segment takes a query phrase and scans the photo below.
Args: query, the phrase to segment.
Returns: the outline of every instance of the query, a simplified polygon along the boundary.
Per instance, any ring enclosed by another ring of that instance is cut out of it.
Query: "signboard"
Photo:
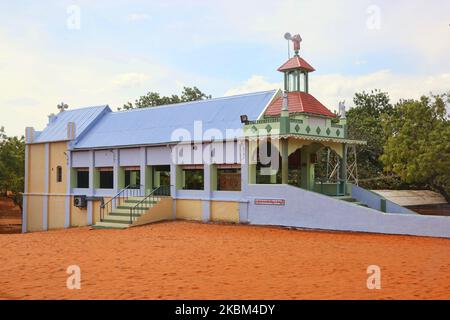
[[[254,204],[257,205],[269,205],[284,206],[285,204],[285,200],[283,199],[255,199]]]

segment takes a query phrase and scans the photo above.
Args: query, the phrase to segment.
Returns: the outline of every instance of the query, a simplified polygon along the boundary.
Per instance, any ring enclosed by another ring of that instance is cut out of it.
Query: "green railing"
[[[346,183],[344,179],[340,179],[339,178],[337,182],[331,182],[325,179],[316,179],[315,182],[314,190],[319,193],[331,196],[343,196],[347,194],[348,189],[346,185]]]
[[[265,118],[267,119],[255,120],[249,121],[248,120],[247,125],[261,124],[272,123],[279,122],[280,120],[280,118]]]
[[[147,210],[155,203],[156,203],[156,198],[162,196],[170,196],[170,186],[159,186],[153,190],[143,199],[134,206],[135,207],[130,208],[130,224],[132,224],[135,219],[141,215],[141,213]]]
[[[100,206],[100,221],[103,221],[105,214],[105,210],[107,215],[109,213],[112,211],[114,205],[116,207],[118,206],[126,200],[131,197],[141,196],[140,195],[140,185],[130,184],[121,190],[113,197],[108,201],[106,203],[102,203]]]

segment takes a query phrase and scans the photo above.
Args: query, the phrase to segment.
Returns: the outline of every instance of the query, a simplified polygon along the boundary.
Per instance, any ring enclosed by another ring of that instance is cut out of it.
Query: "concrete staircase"
[[[156,204],[157,204],[160,198],[155,197],[150,201],[146,201],[146,206],[139,206],[133,215],[133,220],[130,219],[130,210],[135,207],[136,204],[142,201],[145,197],[130,197],[124,201],[110,212],[106,214],[101,222],[97,222],[92,228],[97,229],[125,229],[129,227],[138,219],[142,216],[149,213],[150,209]]]
[[[333,198],[344,201],[352,203],[360,206],[367,207],[368,207],[367,205],[348,195],[344,196],[333,196]]]

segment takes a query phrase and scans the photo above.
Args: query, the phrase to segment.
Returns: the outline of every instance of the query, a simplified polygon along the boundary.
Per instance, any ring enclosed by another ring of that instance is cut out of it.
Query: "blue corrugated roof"
[[[68,110],[56,114],[54,120],[50,122],[47,126],[33,141],[33,143],[37,143],[67,140],[67,125],[70,121],[75,123],[75,138],[80,137],[84,132],[104,111],[111,111],[107,105],[99,106],[76,109]]]
[[[95,148],[121,146],[155,144],[172,142],[171,136],[174,130],[183,128],[189,131],[193,140],[194,121],[202,121],[202,134],[209,129],[219,129],[225,139],[227,129],[241,129],[240,115],[245,114],[251,119],[257,119],[274,95],[276,90],[212,99],[149,108],[107,113],[77,142],[74,148]]]

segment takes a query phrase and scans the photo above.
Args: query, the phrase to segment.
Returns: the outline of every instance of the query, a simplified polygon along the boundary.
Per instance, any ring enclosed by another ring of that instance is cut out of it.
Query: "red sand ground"
[[[450,299],[450,239],[429,238],[350,233],[338,233],[292,230],[276,228],[236,225],[221,225],[184,222],[166,222],[124,230],[92,230],[84,228],[26,234],[0,234],[0,298],[13,299],[228,299],[327,299],[331,298],[356,299],[399,299],[403,298],[420,299]],[[372,264],[380,265],[382,274],[380,290],[368,290],[366,286],[366,267]],[[73,263],[81,267],[81,290],[70,290],[66,288],[66,268]]]

